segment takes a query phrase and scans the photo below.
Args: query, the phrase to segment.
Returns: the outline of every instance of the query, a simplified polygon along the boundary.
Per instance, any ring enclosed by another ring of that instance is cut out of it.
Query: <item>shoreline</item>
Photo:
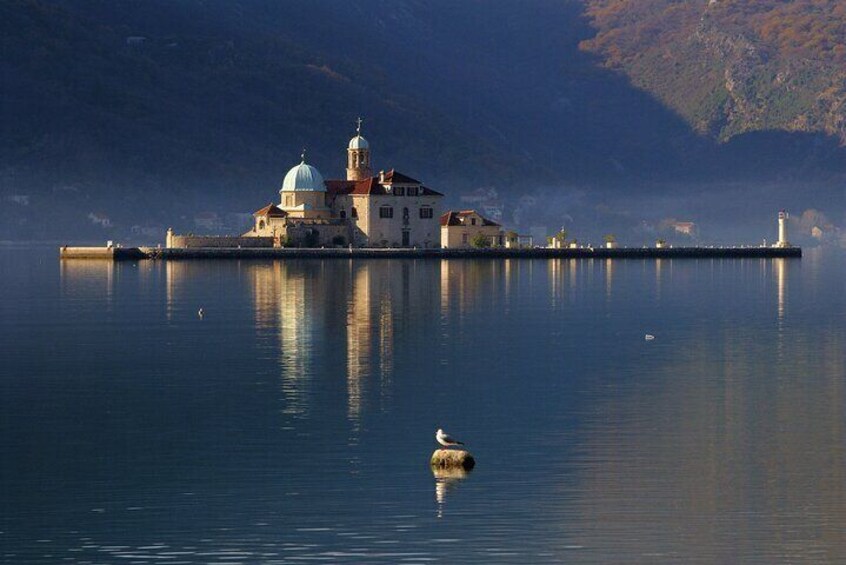
[[[59,259],[89,259],[119,261],[132,260],[207,260],[258,259],[409,259],[475,259],[479,258],[522,259],[548,259],[555,258],[578,259],[664,259],[739,258],[802,258],[801,247],[681,247],[659,248],[602,248],[558,249],[548,248],[514,249],[498,248],[476,249],[351,248],[217,248],[97,247],[73,247],[65,246],[59,248]]]

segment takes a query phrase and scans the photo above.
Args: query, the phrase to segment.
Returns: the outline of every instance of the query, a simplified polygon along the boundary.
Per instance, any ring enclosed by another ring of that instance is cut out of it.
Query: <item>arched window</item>
[[[408,219],[409,217],[409,210],[406,206],[403,210],[403,219]]]
[[[357,219],[358,218],[357,209],[354,207],[352,207],[351,210],[351,216],[353,219]]]
[[[344,210],[340,210],[339,215],[340,218],[342,219],[346,219],[346,211]]]
[[[260,230],[264,229],[265,227],[265,222],[264,220],[260,220],[258,226]]]

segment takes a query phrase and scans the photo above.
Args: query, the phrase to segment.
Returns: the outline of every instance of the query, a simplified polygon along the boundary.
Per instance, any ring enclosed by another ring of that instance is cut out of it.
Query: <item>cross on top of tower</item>
[[[305,163],[306,149],[304,146],[302,150],[301,157],[302,163]]]
[[[359,135],[360,135],[361,130],[361,126],[363,122],[363,119],[359,116],[356,121],[357,126],[356,129],[356,134]]]

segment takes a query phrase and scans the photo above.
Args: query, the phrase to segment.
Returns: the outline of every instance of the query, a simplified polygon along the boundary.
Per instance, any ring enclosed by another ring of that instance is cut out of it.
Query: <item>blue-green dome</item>
[[[283,182],[281,192],[302,191],[306,191],[325,192],[324,179],[317,169],[307,164],[303,161],[298,165],[290,169],[286,175]]]

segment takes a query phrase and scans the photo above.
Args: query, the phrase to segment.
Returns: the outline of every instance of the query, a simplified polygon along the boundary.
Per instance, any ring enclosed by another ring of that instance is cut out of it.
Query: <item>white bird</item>
[[[655,336],[651,334],[646,334],[645,336],[645,340],[648,341],[654,340],[655,338]]]
[[[453,438],[447,434],[441,429],[438,429],[436,433],[436,439],[439,444],[445,447],[460,445],[464,445],[464,443]]]
[[[204,312],[203,308],[200,308],[198,312],[198,317],[202,319],[204,316]]]

